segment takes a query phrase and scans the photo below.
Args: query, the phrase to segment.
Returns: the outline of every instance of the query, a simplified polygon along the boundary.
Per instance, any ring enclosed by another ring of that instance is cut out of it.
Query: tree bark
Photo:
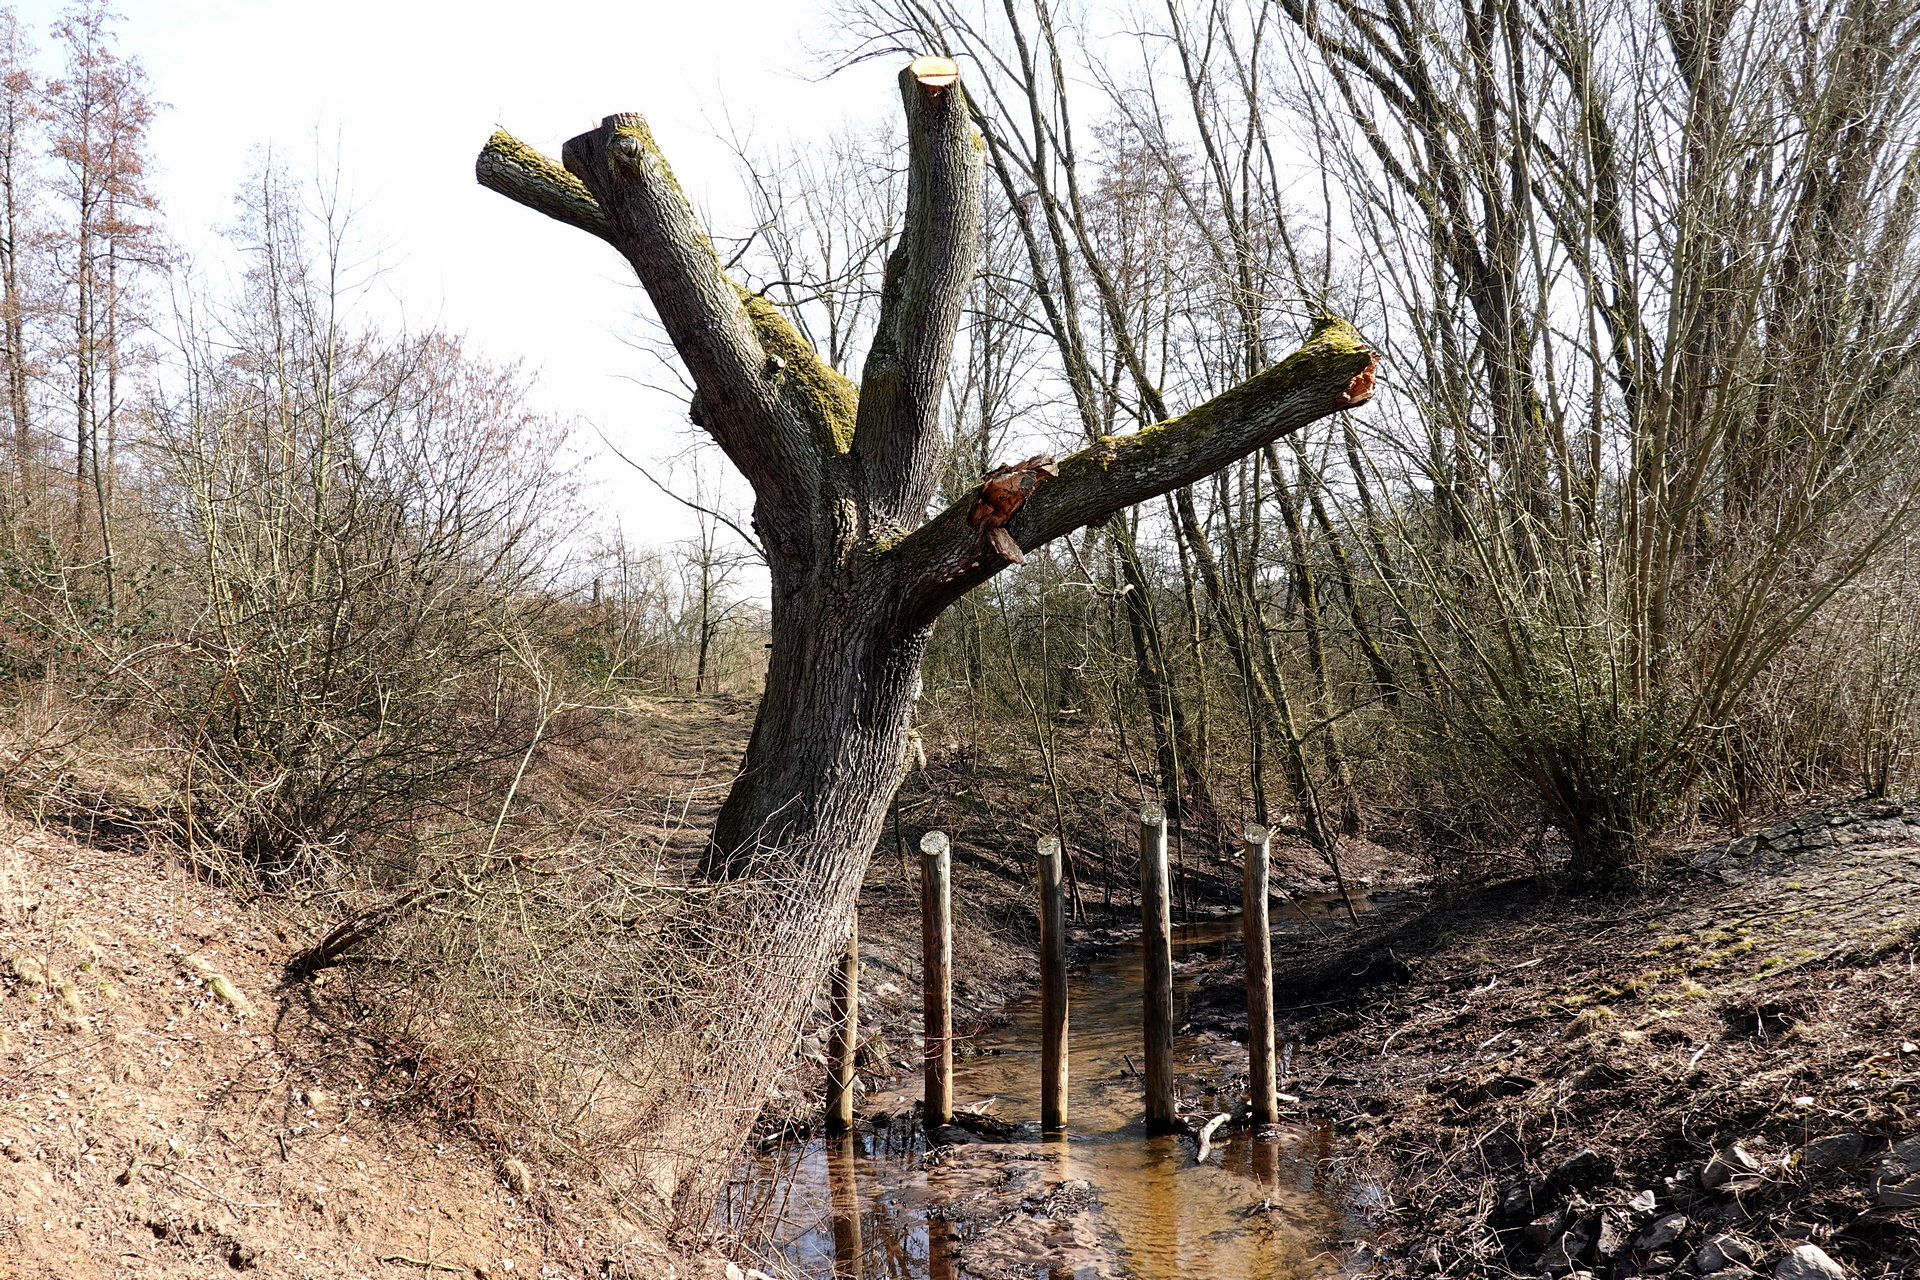
[[[702,1006],[698,1051],[684,1073],[704,1144],[688,1133],[661,1137],[661,1188],[692,1206],[708,1191],[712,1141],[742,1137],[831,960],[837,955],[902,766],[926,642],[940,613],[1028,550],[1204,476],[1322,417],[1368,399],[1376,358],[1350,325],[1325,317],[1294,356],[1187,413],[1130,435],[1104,437],[1053,466],[1038,459],[1009,470],[930,518],[943,442],[939,411],[960,308],[979,260],[981,150],[961,85],[932,89],[902,73],[909,151],[908,207],[888,268],[879,327],[859,388],[825,363],[771,304],[729,282],[641,116],[616,115],[566,145],[563,168],[500,132],[482,150],[476,176],[488,188],[608,242],[632,264],[696,387],[693,413],[755,489],[754,525],[769,555],[772,637],[764,694],[741,772],[721,810],[701,871],[727,904],[724,920],[710,903],[687,930],[689,982],[730,993]]]

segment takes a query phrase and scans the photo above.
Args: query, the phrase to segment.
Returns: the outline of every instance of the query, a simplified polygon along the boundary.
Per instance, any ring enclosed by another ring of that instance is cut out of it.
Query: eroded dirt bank
[[[705,1275],[650,1243],[658,1234],[621,1220],[561,1176],[514,1159],[506,1144],[446,1122],[448,1098],[414,1098],[405,1064],[382,1064],[370,1046],[313,1022],[298,1001],[284,1003],[277,984],[295,942],[277,935],[267,917],[150,853],[89,848],[11,821],[0,825],[0,1279],[115,1280],[243,1273],[278,1280],[455,1275],[472,1277]]]
[[[1298,1042],[1290,1089],[1345,1134],[1361,1175],[1378,1182],[1376,1275],[1774,1276],[1803,1280],[1920,1275],[1920,986],[1920,810],[1879,802],[1819,812],[1738,841],[1694,850],[1651,891],[1617,898],[1568,898],[1543,881],[1519,881],[1391,917],[1340,942],[1283,948],[1277,966],[1283,1038]],[[1221,968],[1191,1012],[1192,1031],[1245,1037],[1238,963]]]

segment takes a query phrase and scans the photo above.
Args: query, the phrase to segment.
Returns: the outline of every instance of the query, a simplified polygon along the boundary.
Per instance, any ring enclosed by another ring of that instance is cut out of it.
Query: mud
[[[1920,813],[1878,802],[1816,811],[1752,836],[1682,850],[1656,883],[1636,895],[1607,898],[1566,896],[1550,879],[1527,879],[1444,899],[1365,929],[1331,950],[1296,948],[1276,961],[1283,1034],[1299,1042],[1294,1092],[1343,1134],[1362,1175],[1383,1189],[1372,1217],[1376,1276],[1737,1276],[1807,1265],[1809,1248],[1860,1280],[1920,1275],[1920,981]],[[1230,1037],[1239,1025],[1236,966],[1226,965],[1194,1001],[1189,1031]]]

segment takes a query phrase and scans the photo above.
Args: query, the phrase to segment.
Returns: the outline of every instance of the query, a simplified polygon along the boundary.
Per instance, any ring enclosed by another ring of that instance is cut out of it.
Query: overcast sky
[[[820,5],[806,0],[474,0],[335,0],[315,6],[279,0],[120,0],[119,44],[145,64],[162,111],[152,133],[158,189],[172,233],[197,252],[233,214],[232,200],[254,147],[270,143],[298,173],[312,169],[317,140],[338,151],[366,244],[382,251],[385,293],[410,321],[464,332],[490,357],[524,358],[542,408],[595,423],[629,453],[655,460],[685,446],[684,406],[638,389],[624,378],[658,376],[646,357],[623,342],[643,301],[629,271],[604,244],[481,190],[472,179],[473,157],[496,124],[556,158],[563,141],[617,110],[646,113],[681,180],[722,231],[746,223],[721,134],[750,131],[762,144],[825,139],[844,120],[879,121],[894,104],[894,59],[868,62],[821,85],[806,50],[821,45]],[[685,534],[684,514],[616,464],[595,466],[601,499],[639,540],[656,544]],[[43,49],[60,0],[15,0]]]

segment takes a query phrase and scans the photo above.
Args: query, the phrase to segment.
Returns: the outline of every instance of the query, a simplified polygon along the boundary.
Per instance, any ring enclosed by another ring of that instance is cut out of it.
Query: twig
[[[377,1260],[386,1263],[400,1263],[434,1271],[457,1273],[464,1271],[464,1268],[413,1258],[405,1255],[396,1254],[379,1256]]]

